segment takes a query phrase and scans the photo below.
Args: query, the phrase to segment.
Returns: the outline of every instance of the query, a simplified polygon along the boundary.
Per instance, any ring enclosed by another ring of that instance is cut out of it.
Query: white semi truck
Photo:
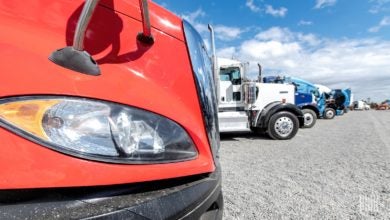
[[[218,107],[219,128],[221,132],[251,131],[259,133],[267,133],[271,138],[280,140],[293,138],[296,134],[298,130],[303,124],[303,115],[300,109],[294,105],[294,95],[295,89],[293,85],[277,84],[268,84],[252,81],[246,79],[246,64],[236,60],[218,58],[218,75],[219,92],[218,96],[219,100]]]
[[[283,140],[290,139],[294,137],[298,131],[298,129],[304,125],[304,120],[302,112],[298,107],[294,105],[294,93],[295,89],[293,85],[275,84],[267,84],[261,83],[261,67],[259,64],[259,75],[257,81],[250,81],[246,76],[246,72],[245,63],[236,60],[217,58],[215,51],[215,45],[213,28],[209,25],[211,44],[214,79],[216,85],[218,104],[219,132],[252,131],[258,133],[267,133],[272,139]]]

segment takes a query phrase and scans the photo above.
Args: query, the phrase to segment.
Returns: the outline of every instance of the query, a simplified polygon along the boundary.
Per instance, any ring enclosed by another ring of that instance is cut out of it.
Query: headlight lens
[[[171,120],[159,115],[143,110],[118,104],[87,99],[57,97],[49,98],[32,97],[16,99],[5,99],[0,101],[0,122],[7,127],[32,140],[58,151],[80,157],[95,160],[117,163],[161,163],[182,161],[193,159],[197,156],[197,152],[192,141],[184,129]]]

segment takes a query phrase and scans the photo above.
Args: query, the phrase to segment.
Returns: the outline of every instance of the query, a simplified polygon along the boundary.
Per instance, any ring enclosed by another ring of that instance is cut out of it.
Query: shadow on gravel
[[[257,134],[250,132],[235,132],[233,133],[220,133],[220,139],[223,141],[240,141],[236,138],[244,138],[250,140],[270,140],[270,138],[265,134]]]

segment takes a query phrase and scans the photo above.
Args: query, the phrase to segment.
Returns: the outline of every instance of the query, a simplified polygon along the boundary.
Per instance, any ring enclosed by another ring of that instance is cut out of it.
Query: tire
[[[271,116],[270,120],[269,120],[267,133],[272,139],[279,140],[286,140],[290,139],[294,137],[298,131],[299,127],[299,122],[297,117],[292,113],[284,111],[280,111],[282,112],[278,112]]]
[[[317,117],[316,113],[313,110],[309,109],[302,109],[302,112],[304,116],[304,124],[303,128],[311,128],[315,125]]]
[[[330,108],[326,108],[325,111],[324,118],[327,119],[333,119],[335,117],[336,113],[336,111],[334,109]]]

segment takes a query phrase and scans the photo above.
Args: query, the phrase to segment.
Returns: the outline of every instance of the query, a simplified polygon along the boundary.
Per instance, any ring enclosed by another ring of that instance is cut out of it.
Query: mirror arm
[[[94,12],[96,7],[99,2],[99,0],[87,0],[83,8],[78,21],[75,34],[74,37],[73,44],[73,48],[80,51],[84,50],[84,42],[86,30]]]
[[[96,62],[88,52],[84,50],[84,42],[86,30],[98,3],[99,3],[99,0],[86,0],[78,21],[73,41],[73,45],[63,48],[59,49],[55,51],[49,56],[49,60],[56,64],[65,68],[79,72],[84,74],[97,76],[100,75],[100,69]]]
[[[152,45],[154,43],[154,39],[151,33],[151,27],[149,9],[148,4],[148,0],[139,0],[139,3],[141,12],[142,22],[143,32],[139,33],[137,36],[137,40],[143,43],[148,45]]]

